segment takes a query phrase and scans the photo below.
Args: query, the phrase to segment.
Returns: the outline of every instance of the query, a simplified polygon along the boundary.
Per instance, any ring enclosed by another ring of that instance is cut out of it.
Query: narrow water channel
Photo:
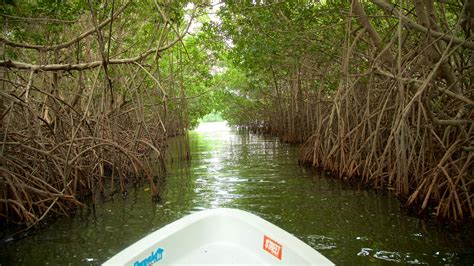
[[[151,203],[148,189],[144,187],[131,191],[126,199],[119,198],[98,204],[94,212],[85,210],[73,217],[60,219],[43,231],[19,240],[8,239],[0,244],[0,265],[97,265],[147,234],[187,214],[210,208],[226,207],[242,209],[256,214],[285,229],[313,247],[337,264],[347,265],[400,263],[427,264],[465,264],[470,265],[474,264],[473,232],[468,230],[456,233],[450,233],[427,222],[405,215],[400,209],[399,202],[391,196],[356,188],[299,166],[296,159],[297,148],[280,142],[275,138],[232,131],[221,123],[211,123],[190,133],[189,138],[192,161],[181,162],[175,158],[169,166],[169,174],[160,187],[163,199],[161,203]],[[169,155],[176,154],[178,141],[172,145]]]

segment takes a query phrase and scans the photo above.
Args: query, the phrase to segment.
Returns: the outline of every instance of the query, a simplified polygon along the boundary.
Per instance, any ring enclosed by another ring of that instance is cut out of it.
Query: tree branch
[[[443,33],[429,29],[411,20],[407,17],[402,14],[392,5],[388,3],[384,0],[370,0],[375,4],[382,8],[388,13],[401,18],[402,23],[406,26],[419,31],[430,34],[434,37],[439,38],[447,42],[452,41],[453,44],[456,44],[468,49],[474,50],[474,42],[469,41],[456,38],[454,36]]]
[[[58,23],[71,24],[76,23],[80,20],[63,20],[51,18],[40,18],[28,17],[24,17],[14,16],[1,13],[0,16],[14,20],[36,21],[42,22],[53,23]]]
[[[375,47],[382,53],[381,56],[383,61],[391,65],[395,65],[395,59],[389,51],[385,49],[381,38],[368,19],[367,15],[365,11],[359,2],[359,0],[352,0],[352,7],[357,19],[360,24],[364,29],[366,31]]]
[[[474,107],[474,101],[470,100],[470,99],[462,95],[453,92],[447,89],[444,89],[438,86],[434,86],[437,90],[447,95],[457,99],[464,102],[469,105],[473,105]],[[377,73],[381,74],[388,77],[398,80],[399,79],[403,81],[403,82],[410,83],[423,84],[422,80],[407,78],[398,77],[392,74],[381,69],[380,67],[376,66]]]

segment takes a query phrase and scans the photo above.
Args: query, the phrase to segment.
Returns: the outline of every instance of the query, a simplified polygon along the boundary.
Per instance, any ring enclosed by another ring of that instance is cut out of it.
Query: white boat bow
[[[234,209],[222,208],[197,212],[184,217],[148,235],[125,249],[108,260],[102,265],[133,265],[137,266],[152,265],[207,265],[211,264],[226,265],[232,264],[257,265],[334,265],[330,260],[291,234],[263,219],[251,213]]]

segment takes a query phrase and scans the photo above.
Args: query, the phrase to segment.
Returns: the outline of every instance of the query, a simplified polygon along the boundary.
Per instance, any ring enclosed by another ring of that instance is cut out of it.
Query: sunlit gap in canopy
[[[221,132],[230,131],[231,129],[229,126],[227,121],[222,121],[218,122],[201,122],[197,128],[193,131],[200,132]]]
[[[214,112],[209,113],[199,120],[199,124],[197,128],[194,130],[197,132],[221,132],[230,131],[230,128],[227,121],[223,119],[220,113],[218,112],[212,111]]]

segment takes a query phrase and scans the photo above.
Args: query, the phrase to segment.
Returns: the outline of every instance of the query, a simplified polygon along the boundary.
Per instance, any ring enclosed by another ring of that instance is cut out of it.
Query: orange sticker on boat
[[[263,244],[263,249],[274,256],[280,260],[281,260],[282,256],[282,245],[268,237],[269,236],[264,235]]]

